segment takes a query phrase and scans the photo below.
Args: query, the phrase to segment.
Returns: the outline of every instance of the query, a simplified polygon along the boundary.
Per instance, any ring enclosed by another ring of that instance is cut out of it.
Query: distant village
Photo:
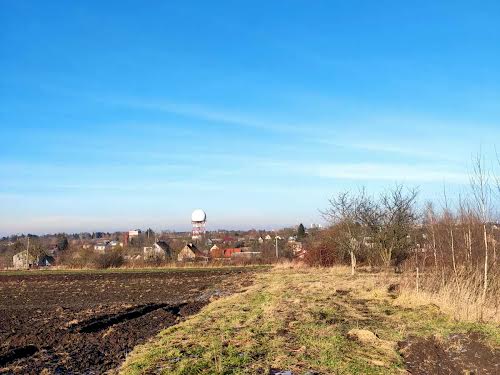
[[[310,232],[321,230],[321,225],[311,224],[307,229],[302,223],[295,227],[272,231],[263,230],[231,231],[225,230],[205,231],[206,215],[202,210],[193,212],[192,219],[193,228],[191,232],[154,231],[150,229],[144,230],[134,229],[123,232],[106,233],[102,232],[68,234],[38,235],[14,235],[0,239],[0,269],[19,269],[53,267],[87,267],[104,268],[124,266],[151,266],[177,262],[227,263],[231,264],[268,263],[280,258],[300,258],[304,256],[304,241]]]

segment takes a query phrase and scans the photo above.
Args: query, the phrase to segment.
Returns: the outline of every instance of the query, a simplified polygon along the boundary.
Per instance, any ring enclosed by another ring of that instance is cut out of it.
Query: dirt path
[[[136,345],[142,343],[164,328],[175,324],[197,311],[215,297],[228,294],[251,282],[252,273],[239,270],[220,269],[202,271],[148,272],[42,274],[15,276],[0,275],[0,373],[36,374],[41,373],[54,374],[100,374],[119,365]]]

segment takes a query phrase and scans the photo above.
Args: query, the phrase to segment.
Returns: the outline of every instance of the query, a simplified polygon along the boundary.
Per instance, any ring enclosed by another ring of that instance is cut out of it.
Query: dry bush
[[[337,261],[337,257],[333,249],[329,246],[324,243],[318,243],[310,246],[305,254],[304,260],[307,265],[312,266],[332,267]]]
[[[58,259],[58,265],[64,268],[73,268],[77,269],[84,268],[94,268],[96,254],[92,249],[74,248],[64,252]]]
[[[339,235],[338,231],[338,227],[332,226],[326,230],[319,232],[316,236],[310,237],[304,245],[305,249],[304,262],[307,265],[317,267],[329,267],[341,264],[348,264],[347,254],[341,249],[337,240]]]
[[[95,260],[95,264],[96,268],[104,269],[107,268],[117,268],[123,265],[125,261],[121,251],[114,250],[107,253],[98,255]]]

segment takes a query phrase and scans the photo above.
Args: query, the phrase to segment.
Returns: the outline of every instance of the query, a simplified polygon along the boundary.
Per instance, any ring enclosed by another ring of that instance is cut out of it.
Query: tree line
[[[468,189],[451,202],[444,188],[441,205],[429,202],[421,206],[418,201],[418,189],[397,185],[377,195],[370,194],[363,188],[356,192],[348,191],[339,193],[329,200],[327,208],[321,211],[324,218],[330,223],[330,227],[308,243],[306,260],[309,264],[328,266],[337,263],[348,263],[354,276],[358,264],[383,267],[394,267],[397,271],[410,270],[434,275],[440,279],[442,284],[459,277],[474,275],[480,281],[483,297],[485,299],[491,282],[498,278],[498,249],[500,238],[500,226],[496,222],[500,197],[500,176],[487,166],[484,156],[479,154],[473,157]]]

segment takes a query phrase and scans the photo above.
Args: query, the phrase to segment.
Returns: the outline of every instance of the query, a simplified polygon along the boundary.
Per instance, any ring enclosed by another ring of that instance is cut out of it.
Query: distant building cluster
[[[300,233],[296,227],[277,231],[258,230],[240,231],[219,230],[210,232],[206,232],[206,212],[196,208],[191,215],[192,230],[188,232],[176,232],[168,231],[156,233],[150,229],[143,231],[139,229],[133,229],[123,232],[108,233],[100,232],[75,234],[65,237],[60,235],[46,236],[38,241],[37,246],[31,245],[24,236],[21,241],[9,241],[3,244],[7,248],[19,248],[17,252],[13,253],[11,265],[4,262],[7,266],[19,269],[45,267],[72,262],[82,264],[87,260],[113,253],[123,258],[125,262],[195,262],[199,261],[238,262],[266,261],[281,257],[300,258],[304,256],[303,237],[306,233],[302,224]],[[316,230],[322,227],[318,224],[311,224],[311,230]]]

